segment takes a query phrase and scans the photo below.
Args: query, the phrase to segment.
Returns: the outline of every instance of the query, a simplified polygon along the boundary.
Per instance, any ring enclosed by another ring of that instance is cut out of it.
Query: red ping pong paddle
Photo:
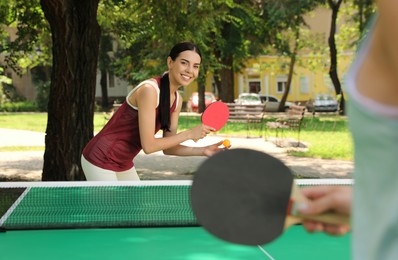
[[[349,217],[332,213],[314,216],[291,215],[292,202],[302,202],[306,200],[294,183],[293,176],[289,168],[280,160],[262,152],[246,149],[233,149],[218,153],[204,161],[194,176],[191,192],[191,202],[193,211],[198,221],[207,231],[224,240],[235,243],[249,245],[256,245],[265,244],[274,240],[289,226],[300,222],[304,219],[311,219],[334,224],[349,224]]]
[[[209,126],[213,127],[217,131],[221,129],[226,123],[228,121],[229,115],[229,111],[228,106],[224,103],[220,101],[217,101],[212,103],[208,106],[207,107],[203,113],[201,118],[203,124]]]

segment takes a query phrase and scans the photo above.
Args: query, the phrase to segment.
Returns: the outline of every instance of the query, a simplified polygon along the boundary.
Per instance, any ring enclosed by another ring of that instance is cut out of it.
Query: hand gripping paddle
[[[191,191],[191,202],[193,211],[198,221],[207,231],[220,238],[230,242],[248,245],[258,245],[270,242],[279,236],[288,226],[298,223],[303,219],[312,219],[330,223],[349,224],[349,218],[332,213],[314,216],[291,215],[291,209],[295,202],[301,202],[308,200],[300,192],[293,180],[293,176],[289,168],[278,159],[261,152],[247,149],[234,149],[221,152],[207,159],[198,169],[194,176]]]
[[[211,103],[208,107],[207,107],[203,113],[201,118],[204,125],[210,126],[216,129],[216,131],[220,130],[226,123],[228,121],[229,115],[229,111],[228,106],[224,103],[220,101],[219,101]]]

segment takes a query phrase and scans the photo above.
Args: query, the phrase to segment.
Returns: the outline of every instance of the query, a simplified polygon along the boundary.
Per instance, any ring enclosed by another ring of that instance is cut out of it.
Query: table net
[[[198,224],[190,206],[190,193],[191,181],[142,181],[140,182],[11,182],[0,183],[0,228],[4,230],[27,229],[76,228],[119,227],[149,227],[172,226],[194,226]],[[345,179],[307,179],[295,181],[299,186],[318,185],[352,185],[352,181]]]

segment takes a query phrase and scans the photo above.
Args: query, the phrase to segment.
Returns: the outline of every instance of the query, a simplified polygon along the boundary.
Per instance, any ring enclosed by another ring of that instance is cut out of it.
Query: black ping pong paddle
[[[195,173],[191,190],[191,202],[193,211],[198,221],[207,231],[224,240],[235,243],[249,245],[256,245],[265,244],[274,240],[289,226],[300,222],[304,219],[313,219],[328,223],[339,223],[349,225],[349,217],[330,213],[322,215],[312,216],[292,215],[290,211],[293,203],[307,201],[294,183],[293,176],[289,168],[278,159],[262,152],[246,149],[234,149],[221,152],[205,160]]]

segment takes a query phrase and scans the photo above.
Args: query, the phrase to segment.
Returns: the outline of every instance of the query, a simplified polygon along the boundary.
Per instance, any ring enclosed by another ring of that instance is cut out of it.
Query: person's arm
[[[155,126],[157,99],[157,93],[153,86],[148,84],[140,87],[129,99],[130,103],[134,104],[138,107],[139,123],[139,128],[141,144],[144,152],[148,154],[170,148],[190,139],[197,140],[206,136],[211,130],[211,128],[202,125],[185,131],[178,134],[172,135],[162,138],[157,138],[154,136],[155,130]]]
[[[188,156],[209,156],[213,154],[222,150],[223,149],[218,147],[222,144],[222,141],[213,144],[208,146],[202,147],[191,147],[178,144],[172,147],[163,150],[163,153],[167,155]],[[171,117],[170,132],[164,132],[164,137],[169,138],[175,135],[178,135],[177,132],[179,116],[181,110],[182,104],[182,97],[179,98],[179,103],[176,110],[172,113]],[[210,128],[206,126],[200,125],[195,128],[199,129],[203,127]]]
[[[349,217],[351,211],[352,197],[352,187],[326,186],[319,186],[317,187],[303,188],[302,193],[312,201],[307,204],[302,204],[298,207],[298,211],[302,214],[309,215],[317,215],[326,212],[335,212],[341,214],[348,215]],[[350,231],[350,227],[346,225],[339,225],[327,224],[317,221],[303,220],[303,226],[310,232],[322,231],[332,235],[342,235]]]

